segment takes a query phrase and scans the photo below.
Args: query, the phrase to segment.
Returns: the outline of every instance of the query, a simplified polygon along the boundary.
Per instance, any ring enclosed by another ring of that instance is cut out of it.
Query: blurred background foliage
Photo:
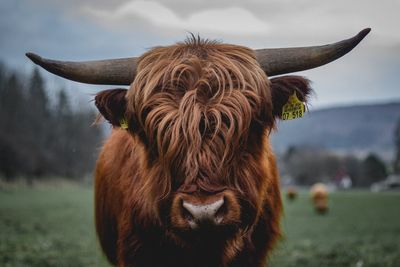
[[[80,179],[93,171],[97,153],[97,149],[103,136],[102,130],[98,127],[92,126],[95,116],[95,112],[87,107],[77,107],[71,104],[70,99],[64,90],[60,89],[55,99],[49,99],[44,80],[36,67],[28,78],[16,71],[9,70],[4,64],[0,64],[0,123],[1,127],[0,136],[0,173],[8,182],[23,176],[29,182],[46,177],[56,176],[71,179]]]

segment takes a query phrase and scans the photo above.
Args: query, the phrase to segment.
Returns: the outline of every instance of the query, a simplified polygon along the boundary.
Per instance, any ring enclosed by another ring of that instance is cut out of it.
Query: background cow
[[[83,62],[64,62],[44,59],[34,54],[26,54],[35,62],[53,73],[70,79],[89,83],[130,85],[129,90],[121,89],[106,90],[96,95],[95,102],[102,116],[113,125],[112,134],[103,147],[97,163],[95,189],[97,233],[102,247],[110,262],[122,266],[265,266],[268,253],[281,235],[279,223],[282,208],[276,161],[267,139],[281,114],[283,106],[294,92],[301,101],[305,102],[311,90],[307,79],[297,76],[286,76],[270,79],[266,77],[317,67],[334,60],[347,53],[361,41],[370,30],[365,29],[353,38],[335,44],[318,47],[252,50],[248,48],[205,40],[193,36],[186,41],[172,46],[155,48],[138,58]]]
[[[322,183],[315,183],[310,189],[310,197],[313,205],[316,212],[320,214],[325,214],[328,210],[329,207],[328,202],[328,195],[329,197],[328,189],[326,185]]]
[[[296,199],[298,195],[298,191],[297,191],[296,187],[292,186],[289,186],[286,191],[286,195],[288,199],[288,200],[292,201]]]

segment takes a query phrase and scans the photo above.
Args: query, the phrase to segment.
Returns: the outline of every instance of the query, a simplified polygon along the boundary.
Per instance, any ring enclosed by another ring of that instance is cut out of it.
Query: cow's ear
[[[110,90],[105,90],[98,93],[95,98],[95,104],[101,115],[115,127],[120,127],[123,120],[125,120],[126,102],[126,98],[125,98],[127,91],[126,89],[108,89]]]
[[[297,98],[301,101],[307,103],[308,97],[312,92],[310,85],[310,81],[304,77],[300,76],[283,76],[275,78],[270,80],[271,84],[271,92],[273,107],[273,116],[276,118],[281,118],[283,106],[288,102],[289,96],[293,95],[294,92],[296,92]]]

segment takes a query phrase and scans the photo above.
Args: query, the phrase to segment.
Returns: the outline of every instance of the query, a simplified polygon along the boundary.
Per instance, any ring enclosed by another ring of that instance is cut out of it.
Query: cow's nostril
[[[225,198],[225,197],[221,200],[223,200],[223,203],[222,204],[216,212],[215,215],[215,217],[217,221],[217,223],[221,223],[225,214],[227,213],[227,202]]]
[[[196,225],[200,222],[205,221],[211,222],[217,224],[221,223],[223,219],[224,209],[224,197],[212,203],[206,204],[193,204],[189,202],[183,201],[182,205],[183,209],[183,215],[186,220],[192,225],[194,222]]]
[[[186,209],[184,205],[182,205],[182,214],[185,220],[190,221],[194,221],[195,218],[193,216],[191,212],[187,209]]]

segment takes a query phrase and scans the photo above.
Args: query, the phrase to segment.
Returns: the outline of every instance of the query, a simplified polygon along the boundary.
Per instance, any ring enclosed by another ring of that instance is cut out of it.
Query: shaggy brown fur
[[[116,265],[128,267],[157,266],[265,266],[268,253],[280,236],[281,200],[276,162],[268,141],[268,136],[289,96],[296,90],[300,99],[305,100],[310,90],[308,81],[301,77],[294,76],[277,78],[269,81],[257,62],[251,49],[193,38],[172,46],[154,48],[140,58],[135,80],[128,91],[119,89],[103,91],[96,96],[96,105],[103,116],[115,126],[99,157],[96,172],[96,224],[100,243],[109,260]],[[190,199],[195,202],[209,201],[217,196],[224,198],[228,206],[221,225],[195,231],[190,229],[181,212],[182,199]],[[119,128],[119,120],[124,117],[130,122],[128,131]]]

